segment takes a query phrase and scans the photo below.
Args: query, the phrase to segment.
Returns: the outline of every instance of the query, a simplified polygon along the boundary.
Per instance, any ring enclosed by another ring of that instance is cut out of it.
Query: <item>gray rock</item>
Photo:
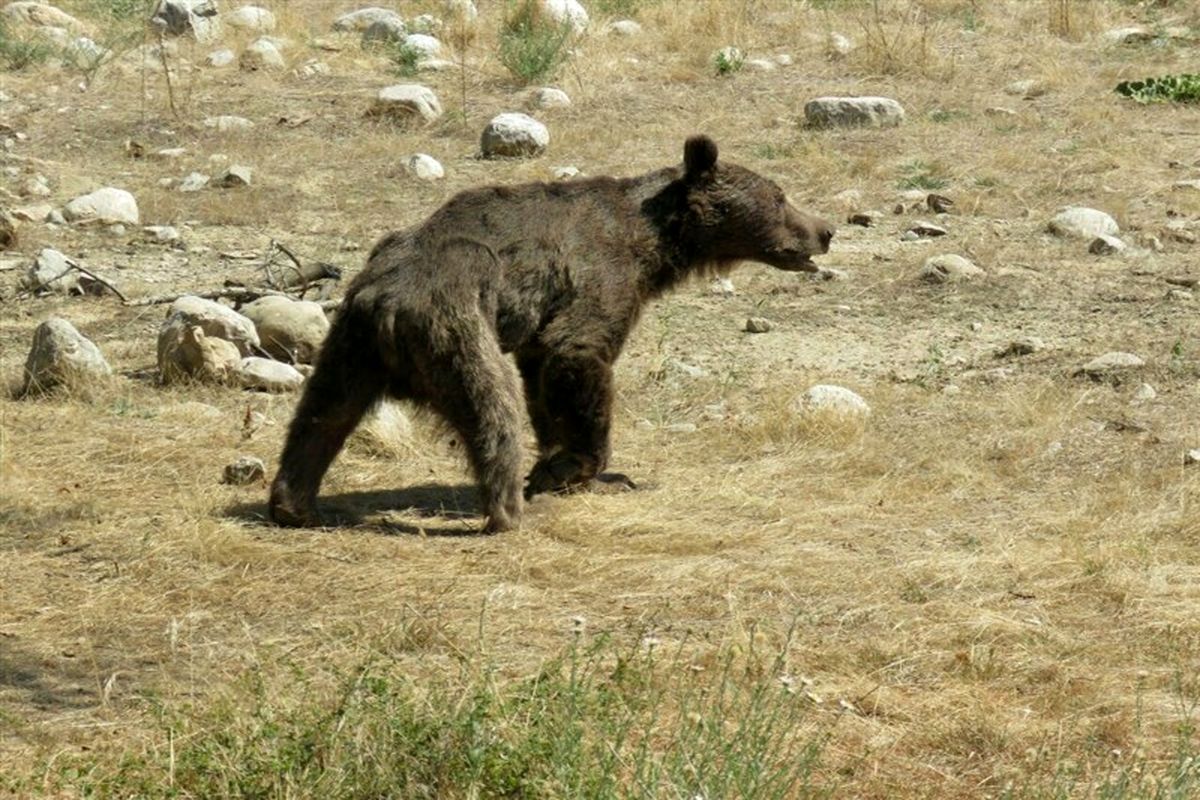
[[[528,96],[528,103],[532,108],[543,109],[554,109],[571,107],[570,97],[562,90],[552,87],[542,87],[529,91]]]
[[[229,485],[242,486],[264,482],[266,471],[264,462],[260,458],[249,456],[240,456],[233,462],[225,466],[222,483]]]
[[[171,36],[181,36],[190,33],[198,42],[209,42],[214,40],[220,35],[220,24],[217,16],[218,10],[216,0],[160,0],[150,20],[151,27]]]
[[[97,222],[103,224],[127,223],[134,225],[139,224],[140,216],[137,203],[133,195],[127,191],[111,187],[104,187],[93,192],[76,198],[67,203],[62,212],[65,219],[73,223],[88,223]]]
[[[709,288],[710,292],[714,294],[726,297],[733,297],[736,293],[736,289],[734,284],[730,278],[726,276],[716,276],[713,280]]]
[[[377,22],[393,22],[397,28],[403,31],[405,27],[403,19],[396,11],[378,7],[368,7],[342,14],[335,19],[332,25],[333,31],[350,32],[362,32]]]
[[[90,32],[89,27],[79,20],[54,6],[45,3],[26,0],[18,0],[14,2],[10,2],[0,9],[0,16],[4,17],[5,21],[45,30],[71,31],[78,34]]]
[[[237,57],[233,50],[225,48],[210,52],[206,57],[205,62],[209,67],[220,68],[230,66],[234,63]]]
[[[39,223],[47,221],[54,209],[51,205],[43,203],[38,204],[13,208],[10,213],[14,219],[29,222]]]
[[[1107,213],[1092,208],[1071,206],[1064,208],[1048,223],[1047,228],[1050,233],[1063,237],[1086,239],[1090,241],[1101,236],[1117,236],[1120,231],[1117,222]]]
[[[1027,336],[1012,340],[1009,344],[995,352],[998,358],[1030,355],[1045,349],[1045,344],[1039,337]]]
[[[1134,392],[1132,396],[1133,403],[1144,403],[1152,401],[1157,398],[1158,394],[1154,387],[1147,383],[1142,383]]]
[[[1093,239],[1088,248],[1088,252],[1094,255],[1111,255],[1121,253],[1127,249],[1127,245],[1120,239],[1114,236],[1103,234]]]
[[[81,294],[80,273],[71,267],[66,256],[53,248],[44,248],[35,258],[22,281],[22,286],[28,290],[51,292],[62,294]]]
[[[421,180],[432,182],[443,178],[445,174],[443,166],[434,158],[428,154],[418,153],[408,159],[405,166],[408,173]]]
[[[145,226],[142,229],[143,238],[147,241],[159,244],[175,244],[181,242],[181,235],[177,228],[173,226]]]
[[[238,188],[251,186],[252,180],[252,169],[248,166],[234,164],[227,169],[214,181],[214,185],[223,188]]]
[[[29,178],[22,183],[19,192],[22,197],[48,197],[52,193],[45,176],[37,175]]]
[[[251,5],[247,5],[225,14],[222,18],[223,22],[229,26],[243,31],[265,33],[273,31],[276,26],[276,19],[273,13],[267,9]]]
[[[830,32],[827,44],[827,51],[830,57],[837,59],[842,58],[850,54],[854,48],[854,43],[846,36],[837,32]]]
[[[439,40],[432,36],[421,33],[412,33],[403,38],[403,46],[419,54],[420,59],[436,59],[441,53],[441,44]]]
[[[1143,367],[1145,363],[1143,359],[1134,354],[1118,351],[1114,351],[1099,356],[1082,366],[1077,372],[1095,378],[1109,377]]]
[[[314,302],[294,300],[279,296],[266,296],[242,307],[242,314],[254,324],[264,351],[274,358],[295,363],[313,363],[330,325],[320,305]]]
[[[628,37],[637,36],[643,32],[642,26],[634,20],[624,19],[608,23],[602,31],[607,34]]]
[[[897,126],[904,120],[905,112],[900,103],[889,97],[821,97],[807,102],[804,110],[806,119],[809,125],[819,128],[868,126],[875,127],[886,127]]]
[[[860,395],[844,387],[833,385],[818,384],[811,387],[792,401],[791,410],[798,415],[805,416],[820,413],[827,413],[842,416],[868,416],[871,412],[870,406]]]
[[[242,70],[250,71],[265,70],[278,70],[286,68],[286,63],[281,52],[273,41],[264,37],[256,40],[247,46],[239,58],[239,65]]]
[[[773,327],[772,322],[768,319],[761,317],[751,317],[747,319],[744,328],[744,332],[756,334],[769,332]]]
[[[380,90],[374,103],[367,112],[369,116],[388,119],[394,122],[405,124],[416,122],[430,123],[442,116],[442,108],[436,94],[428,87],[416,84],[401,84],[387,87]]]
[[[240,385],[244,388],[270,392],[289,392],[300,388],[305,377],[291,365],[269,359],[251,356],[242,359],[237,374]]]
[[[200,191],[206,187],[210,181],[209,176],[196,172],[192,172],[183,178],[176,187],[178,191],[188,193]]]
[[[1004,90],[1007,94],[1021,97],[1024,99],[1033,99],[1045,95],[1049,89],[1040,81],[1033,79],[1023,79],[1011,83],[1006,86]]]
[[[515,113],[504,113],[493,118],[484,129],[481,136],[481,150],[484,158],[505,157],[530,157],[539,155],[544,152],[550,141],[549,131],[543,124],[525,114]]]
[[[687,434],[694,433],[698,430],[698,426],[694,423],[688,422],[680,422],[666,425],[664,429],[668,432],[679,434]]]
[[[1141,44],[1151,42],[1156,38],[1154,33],[1140,26],[1131,26],[1107,30],[1101,36],[1103,42],[1110,45],[1122,45]]]
[[[222,133],[246,130],[250,129],[254,127],[254,123],[248,119],[239,116],[229,115],[221,115],[207,118],[203,122],[205,127],[212,128]]]
[[[546,17],[557,24],[569,25],[575,33],[582,33],[587,27],[589,23],[589,15],[581,4],[576,0],[539,0],[541,10]]]
[[[95,344],[78,332],[70,322],[60,318],[51,318],[40,324],[34,333],[33,342],[24,367],[24,378],[21,394],[31,394],[45,391],[60,386],[74,390],[84,389],[112,374],[112,370]]]
[[[986,276],[986,272],[964,257],[954,254],[935,255],[926,260],[919,274],[922,280],[932,283],[949,283],[969,281]]]
[[[366,49],[374,46],[396,44],[404,40],[408,33],[407,28],[403,21],[398,17],[378,19],[367,26],[363,31],[361,38],[361,45]]]
[[[207,366],[203,359],[205,344],[204,339],[198,339],[193,329],[198,328],[205,338],[225,340],[234,346],[240,356],[248,355],[261,345],[253,323],[248,318],[217,302],[192,296],[184,296],[173,303],[160,329],[158,340],[158,364],[161,380],[166,383],[185,377],[215,377],[205,373]],[[218,348],[228,351],[218,345],[209,345],[208,349]]]

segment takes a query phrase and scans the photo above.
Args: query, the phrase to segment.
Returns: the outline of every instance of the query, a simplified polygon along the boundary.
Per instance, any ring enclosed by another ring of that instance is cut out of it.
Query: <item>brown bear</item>
[[[269,518],[284,526],[319,526],[316,498],[323,475],[365,412],[383,395],[429,405],[460,434],[480,487],[488,534],[518,525],[524,497],[594,485],[607,465],[610,449],[612,367],[645,303],[692,275],[727,269],[740,260],[756,260],[786,271],[816,271],[811,256],[827,252],[834,229],[826,222],[795,209],[775,183],[751,170],[718,160],[718,147],[709,137],[699,136],[686,140],[683,164],[622,180],[609,177],[473,189],[457,194],[422,224],[383,236],[348,291],[293,418],[270,495]],[[539,457],[521,490],[521,385],[539,449]]]

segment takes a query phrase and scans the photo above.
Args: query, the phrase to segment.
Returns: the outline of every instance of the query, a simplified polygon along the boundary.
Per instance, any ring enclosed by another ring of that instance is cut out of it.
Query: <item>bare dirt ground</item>
[[[0,74],[0,122],[27,135],[1,156],[8,192],[36,172],[49,177],[55,205],[104,184],[134,192],[145,224],[180,225],[187,249],[170,249],[100,230],[21,224],[19,254],[53,246],[116,279],[129,297],[213,287],[253,269],[220,253],[264,249],[272,238],[354,275],[376,236],[422,219],[457,190],[484,183],[550,179],[552,167],[572,164],[588,175],[629,175],[678,161],[685,135],[708,132],[728,158],[772,176],[799,205],[840,223],[825,265],[849,274],[828,282],[748,263],[734,274],[735,297],[694,283],[648,309],[621,362],[613,466],[645,484],[633,494],[536,499],[520,532],[480,538],[471,481],[448,435],[418,415],[413,442],[388,453],[355,441],[329,473],[321,498],[347,525],[320,531],[283,531],[264,525],[265,486],[221,486],[222,466],[246,453],[273,465],[296,398],[201,386],[160,388],[154,379],[155,338],[164,307],[123,308],[115,298],[17,298],[18,270],[0,273],[0,376],[16,385],[35,325],[52,314],[67,318],[101,347],[119,377],[91,398],[0,399],[0,756],[15,795],[56,788],[55,759],[162,746],[146,697],[205,702],[249,669],[285,660],[317,673],[384,652],[411,675],[437,675],[466,654],[485,652],[505,675],[525,675],[567,642],[576,617],[619,638],[651,635],[701,667],[730,647],[783,648],[787,671],[810,682],[812,730],[829,731],[819,771],[845,797],[970,797],[1000,794],[1006,785],[1049,782],[1067,766],[1089,781],[1114,771],[1162,775],[1182,747],[1195,754],[1195,705],[1200,699],[1200,466],[1184,466],[1184,452],[1200,446],[1200,321],[1195,300],[1170,291],[1166,278],[1199,277],[1200,191],[1172,186],[1200,176],[1200,108],[1134,104],[1111,91],[1118,80],[1194,70],[1199,17],[1191,3],[899,2],[875,16],[863,3],[677,0],[641,4],[639,38],[587,35],[555,82],[572,96],[572,108],[536,113],[551,129],[550,151],[538,160],[487,162],[476,157],[482,124],[522,102],[493,52],[500,4],[481,1],[482,33],[465,54],[470,70],[397,78],[385,59],[327,31],[348,2],[276,1],[291,68],[318,58],[332,74],[251,73],[202,67],[206,46],[178,45],[172,115],[162,71],[132,58],[85,77],[50,65]],[[895,96],[909,112],[900,128],[817,131],[803,127],[803,103],[826,93]],[[379,87],[413,80],[434,87],[449,113],[431,127],[403,131],[362,117]],[[1095,206],[1114,215],[1133,251],[1106,257],[1044,231],[1062,205]],[[806,424],[789,415],[789,400],[815,382],[850,386],[873,406],[864,425]],[[255,168],[251,188],[181,195],[158,180],[212,169],[215,154]],[[923,260],[940,252],[970,256],[988,275],[971,283],[931,285],[917,279]],[[710,54],[730,43],[758,58],[790,53],[794,66],[715,76]],[[1184,26],[1193,38],[1131,46],[1105,45],[1102,31],[1131,23]],[[1113,382],[1075,375],[1084,362],[1113,349],[1139,354],[1147,365]],[[906,182],[953,198],[954,213],[892,212]],[[448,176],[432,186],[404,175],[402,161],[416,151],[438,157]],[[845,225],[845,189],[882,214],[872,228]],[[188,150],[180,162],[129,158],[125,141]],[[200,122],[226,112],[255,120],[252,131],[220,134]],[[948,236],[904,242],[900,235],[919,219],[938,221]],[[1046,346],[1029,356],[997,356],[1012,340],[1034,336]],[[1006,85],[1028,77],[1046,88],[1033,100],[1005,94]],[[851,36],[857,48],[842,59],[827,54],[831,30]],[[765,335],[741,332],[749,315],[775,323]],[[1143,382],[1157,397],[1133,400]],[[86,18],[87,4],[61,4]]]

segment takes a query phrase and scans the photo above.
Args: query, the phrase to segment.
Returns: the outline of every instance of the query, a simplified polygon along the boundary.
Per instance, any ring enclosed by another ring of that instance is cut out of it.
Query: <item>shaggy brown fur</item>
[[[613,365],[644,304],[699,270],[727,268],[747,258],[790,271],[815,271],[810,255],[827,252],[833,227],[790,206],[777,184],[749,170],[719,161],[716,144],[706,137],[691,137],[684,146],[684,164],[625,179],[606,178],[485,188],[459,193],[419,226],[387,235],[374,247],[365,270],[353,282],[297,409],[270,496],[270,519],[283,526],[319,525],[315,502],[322,476],[363,414],[383,394],[430,405],[460,433],[479,483],[489,533],[515,527],[521,518],[521,385],[538,443],[539,459],[528,476],[523,497],[588,485],[600,476],[609,461]]]

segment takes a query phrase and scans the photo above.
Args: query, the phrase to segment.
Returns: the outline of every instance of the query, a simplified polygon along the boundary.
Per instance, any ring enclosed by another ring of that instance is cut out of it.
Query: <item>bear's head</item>
[[[718,160],[718,147],[708,136],[693,136],[685,142],[683,179],[687,196],[686,229],[694,257],[717,264],[751,259],[787,271],[817,271],[811,256],[827,253],[835,230],[829,222],[796,209],[776,183],[748,169]]]

